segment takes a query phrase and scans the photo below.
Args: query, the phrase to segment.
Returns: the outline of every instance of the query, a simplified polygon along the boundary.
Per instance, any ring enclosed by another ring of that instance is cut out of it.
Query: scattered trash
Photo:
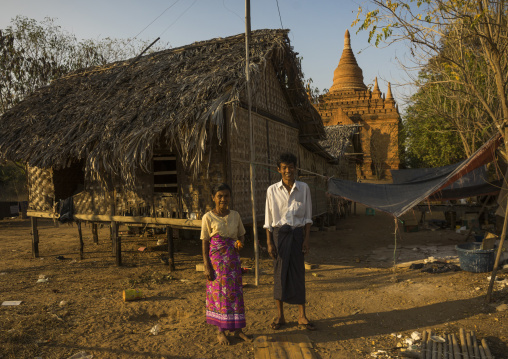
[[[430,338],[433,342],[440,343],[445,343],[446,341],[443,337],[435,335],[436,336],[431,336]]]
[[[416,331],[415,331],[411,334],[411,338],[415,341],[417,341],[421,340],[421,333],[420,333]]]
[[[132,301],[137,300],[142,298],[143,296],[141,291],[137,289],[129,289],[123,291],[123,300],[126,301]]]
[[[2,301],[2,306],[16,306],[21,304],[23,302],[21,301],[4,301],[3,303]]]
[[[61,307],[63,307],[67,305],[69,303],[67,301],[63,300],[59,303],[60,308]]]
[[[163,239],[159,239],[157,242],[157,246],[161,246],[165,244],[165,240]]]
[[[180,281],[185,283],[186,282],[191,282],[189,280],[185,279],[180,279]]]
[[[155,326],[151,328],[150,333],[153,335],[158,335],[160,330],[160,326],[161,325],[157,324]]]
[[[383,356],[387,356],[388,355],[387,351],[383,350],[377,350],[376,352],[372,352],[371,355],[372,357],[376,357],[376,358],[381,355]]]
[[[203,272],[204,272],[205,268],[204,269],[204,264],[200,263],[198,264],[196,264],[196,271]]]
[[[82,351],[75,354],[68,358],[69,359],[91,359],[93,358],[93,354],[88,354],[84,351]]]
[[[146,250],[146,247],[140,247],[139,246],[138,251],[142,252]]]
[[[317,273],[312,273],[312,276],[317,277],[322,277],[322,275]]]
[[[501,312],[499,311],[504,311],[508,310],[508,305],[506,304],[502,304],[496,307],[496,311]]]
[[[37,279],[37,283],[44,283],[49,281],[50,280],[43,275],[40,275],[38,281]]]
[[[58,255],[60,256],[56,256],[55,259],[60,260],[64,260],[68,258],[66,258],[62,255]]]
[[[1,271],[0,276],[2,275],[6,275],[8,273],[4,272],[2,272]]]

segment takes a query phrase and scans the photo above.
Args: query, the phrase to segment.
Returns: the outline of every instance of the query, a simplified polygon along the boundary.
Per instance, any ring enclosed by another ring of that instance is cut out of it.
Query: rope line
[[[279,5],[278,0],[276,0],[277,7],[280,21],[281,25],[281,29],[284,29],[282,22],[282,21]]]

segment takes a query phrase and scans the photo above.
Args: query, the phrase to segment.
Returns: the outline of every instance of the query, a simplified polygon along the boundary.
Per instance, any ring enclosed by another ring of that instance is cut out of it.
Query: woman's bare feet
[[[252,338],[244,333],[243,332],[240,328],[239,330],[236,330],[234,334],[236,338],[237,337],[240,338],[247,342],[251,342],[252,340]]]
[[[225,346],[229,345],[230,343],[226,336],[224,332],[221,331],[217,336],[218,341],[220,345],[224,345]]]

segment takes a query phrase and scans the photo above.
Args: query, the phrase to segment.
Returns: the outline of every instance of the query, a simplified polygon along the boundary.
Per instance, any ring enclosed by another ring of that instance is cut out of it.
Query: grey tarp
[[[382,184],[360,183],[332,178],[328,182],[328,191],[330,195],[339,196],[366,205],[375,209],[389,213],[396,217],[400,216],[423,200],[429,197],[438,191],[447,187],[468,173],[481,166],[494,160],[495,150],[501,142],[501,137],[498,133],[488,141],[469,158],[459,163],[445,167],[441,167],[433,174],[429,174],[420,180],[398,184]]]

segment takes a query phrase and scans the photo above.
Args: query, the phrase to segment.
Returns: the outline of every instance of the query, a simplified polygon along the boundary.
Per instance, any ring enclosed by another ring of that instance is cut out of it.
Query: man
[[[278,330],[286,323],[284,316],[283,303],[299,305],[299,315],[298,324],[302,327],[309,330],[316,330],[315,326],[307,319],[305,309],[305,276],[304,255],[308,253],[312,211],[310,189],[306,183],[295,180],[297,157],[290,153],[283,153],[277,161],[277,169],[282,177],[281,181],[270,186],[267,191],[264,229],[265,227],[267,232],[267,248],[270,255],[274,260],[274,298],[277,306],[278,316],[271,325],[271,329]]]

